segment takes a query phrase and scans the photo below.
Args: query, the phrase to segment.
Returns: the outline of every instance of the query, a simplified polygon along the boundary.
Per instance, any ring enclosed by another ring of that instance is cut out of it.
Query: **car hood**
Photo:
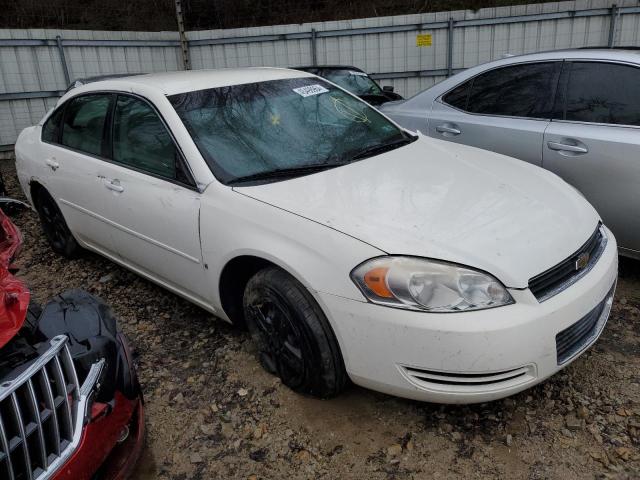
[[[398,109],[399,107],[407,102],[407,99],[398,99],[400,100],[395,100],[387,102],[380,106],[379,111],[380,109],[383,113],[389,111],[389,112]]]
[[[529,279],[564,260],[581,247],[595,230],[599,221],[598,214],[580,194],[557,176],[533,165],[487,151],[421,136],[418,140],[404,147],[342,167],[289,180],[255,186],[235,187],[236,191],[357,238],[387,253],[435,258],[474,267],[492,273],[510,288],[526,288]]]

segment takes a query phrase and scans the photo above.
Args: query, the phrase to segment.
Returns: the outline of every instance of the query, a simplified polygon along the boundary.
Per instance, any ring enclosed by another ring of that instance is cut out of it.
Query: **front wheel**
[[[34,199],[35,208],[38,213],[44,234],[52,249],[56,252],[68,258],[74,257],[79,251],[80,247],[71,232],[59,208],[49,193],[43,189],[39,189]]]
[[[268,267],[258,272],[248,283],[245,290],[243,304],[247,326],[258,348],[260,361],[266,370],[279,376],[283,383],[295,391],[323,398],[335,396],[343,390],[347,382],[347,376],[338,343],[328,322],[322,311],[306,288],[284,271],[276,267]]]

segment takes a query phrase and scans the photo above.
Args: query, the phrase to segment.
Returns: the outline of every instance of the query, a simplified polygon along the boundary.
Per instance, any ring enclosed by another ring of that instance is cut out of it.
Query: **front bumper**
[[[607,231],[609,241],[601,257],[588,274],[562,292],[542,303],[538,302],[529,290],[509,290],[516,302],[512,305],[474,312],[439,314],[401,310],[319,293],[319,300],[333,327],[340,344],[347,371],[353,382],[371,389],[406,398],[442,403],[479,403],[509,396],[539,383],[570,363],[598,339],[609,311],[606,299],[612,294],[617,275],[617,245],[611,232]],[[600,307],[597,330],[571,358],[559,364],[556,349],[556,335]]]
[[[99,478],[106,480],[124,480],[129,478],[142,452],[144,441],[144,412],[141,398],[128,399],[117,391],[114,401],[113,409],[107,413],[108,409],[105,404],[94,404],[91,421],[84,427],[80,444],[73,454],[54,476],[52,480],[88,480],[95,477],[96,472],[100,472]],[[126,439],[120,440],[124,432],[128,433]]]

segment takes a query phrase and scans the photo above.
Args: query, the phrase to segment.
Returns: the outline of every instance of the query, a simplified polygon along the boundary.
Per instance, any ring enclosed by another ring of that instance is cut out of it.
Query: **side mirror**
[[[390,85],[386,85],[388,86],[383,86],[383,91],[393,93],[394,91],[394,87]]]

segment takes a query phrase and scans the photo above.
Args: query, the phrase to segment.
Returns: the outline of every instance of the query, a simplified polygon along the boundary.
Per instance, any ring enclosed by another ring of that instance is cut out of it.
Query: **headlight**
[[[356,267],[351,274],[352,279],[368,299],[374,303],[400,308],[433,312],[456,312],[485,309],[513,303],[513,299],[506,289],[497,279],[486,273],[446,262],[411,257],[389,256],[371,259]]]

